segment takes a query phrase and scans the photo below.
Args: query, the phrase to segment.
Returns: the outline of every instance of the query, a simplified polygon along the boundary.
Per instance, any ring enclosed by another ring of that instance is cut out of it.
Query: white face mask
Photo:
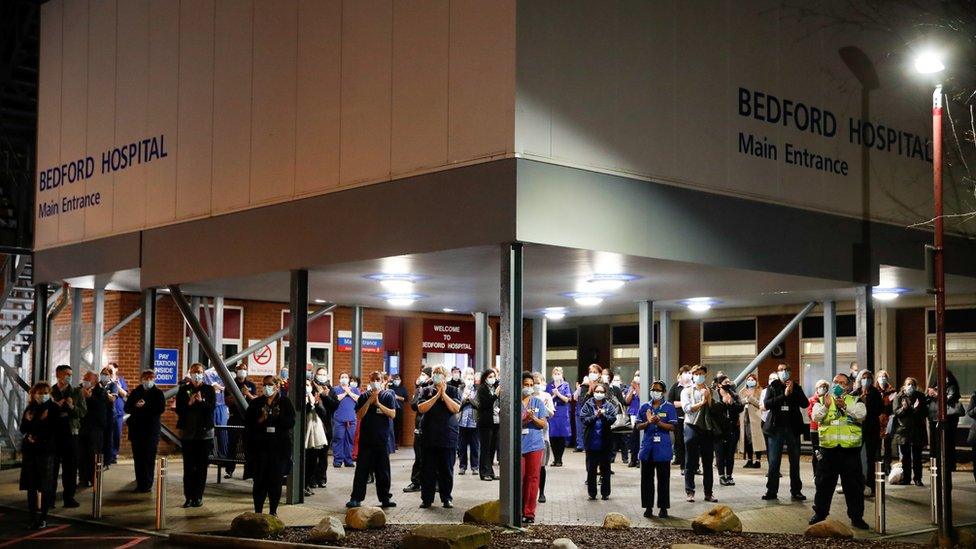
[[[269,397],[273,396],[274,395],[276,391],[276,387],[272,385],[266,385],[268,386],[264,386],[264,394]]]
[[[381,381],[376,381],[372,383],[373,387],[374,392],[375,391],[379,391],[383,390],[383,382]]]
[[[100,382],[108,384],[111,380],[111,376],[107,374],[101,374],[100,377]]]
[[[191,375],[191,379],[195,382],[198,383],[202,383],[204,380],[204,374],[202,373],[195,373]]]
[[[609,375],[605,374],[602,374],[601,377],[601,381],[604,383],[608,383],[609,381]]]
[[[906,385],[905,388],[905,393],[908,395],[912,395],[915,391],[915,386],[913,385]]]
[[[359,384],[359,383],[355,381],[351,381],[349,384],[349,386],[353,388],[357,388]]]
[[[563,381],[563,377],[562,376],[557,374],[553,376],[553,383],[555,384],[559,384]]]
[[[468,376],[465,380],[465,385],[469,387],[474,385],[474,382],[473,378],[469,377]]]
[[[349,378],[344,376],[343,376],[341,377],[340,378],[340,385],[345,387],[349,385]]]
[[[595,400],[599,401],[603,401],[606,397],[606,393],[604,392],[595,392],[594,395]]]
[[[238,370],[236,373],[236,377],[239,379],[244,380],[247,376],[247,371],[245,370]]]
[[[535,384],[533,387],[535,395],[541,393],[542,387],[543,386],[539,384]]]
[[[149,390],[153,388],[155,384],[154,380],[146,380],[142,382],[142,385],[145,390]]]
[[[656,401],[662,399],[663,395],[664,394],[660,391],[651,391],[650,394],[651,398]]]
[[[615,377],[612,382],[612,385],[616,387],[619,387],[621,384],[621,380],[619,377]]]
[[[401,382],[401,380],[399,379],[394,379],[393,381],[393,385],[396,386],[400,386]]]
[[[319,374],[315,376],[315,378],[316,382],[320,384],[325,384],[327,381],[327,376],[323,374]]]
[[[878,383],[882,386],[887,386],[887,377],[885,376],[879,376],[878,379]]]
[[[485,379],[489,385],[494,385],[496,381],[497,381],[495,377],[492,376]]]
[[[681,381],[683,384],[687,384],[691,382],[692,380],[692,374],[687,372],[682,374],[681,375]]]
[[[459,380],[460,380],[460,375],[458,372],[454,372],[453,374],[452,372],[452,380],[456,381]]]
[[[591,382],[594,382],[598,380],[600,376],[596,373],[589,373],[588,378]]]
[[[867,387],[871,385],[871,380],[867,378],[862,378],[861,381],[861,386],[863,387]]]
[[[428,378],[425,374],[421,374],[418,378],[416,383],[418,384],[416,385],[420,385],[426,382]]]
[[[827,392],[827,387],[822,386],[817,389],[817,393],[822,396],[826,394]]]

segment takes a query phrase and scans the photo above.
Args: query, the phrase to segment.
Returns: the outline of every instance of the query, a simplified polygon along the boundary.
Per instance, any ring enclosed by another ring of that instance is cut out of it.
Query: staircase
[[[25,322],[33,311],[34,293],[32,278],[31,255],[5,255],[1,269],[2,285],[0,292],[0,337],[7,341],[0,350],[0,469],[15,464],[20,441],[18,426],[20,416],[27,401],[27,394],[23,387],[11,374],[16,373],[23,381],[30,382],[29,370],[26,366],[30,361],[25,359],[33,342],[33,322],[22,328],[17,335],[11,338],[6,337],[18,326]]]

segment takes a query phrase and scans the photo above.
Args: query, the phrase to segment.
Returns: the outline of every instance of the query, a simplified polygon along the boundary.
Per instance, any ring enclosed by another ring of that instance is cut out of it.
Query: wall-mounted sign
[[[248,357],[248,372],[249,376],[260,375],[278,375],[276,370],[278,365],[277,352],[277,343],[271,343],[257,350]],[[248,339],[248,345],[249,347],[257,343],[259,339]]]
[[[383,347],[383,333],[379,332],[364,332],[362,342],[362,351],[378,353],[382,351]],[[345,330],[338,330],[338,351],[347,352],[351,352],[352,348],[352,335],[351,331]]]
[[[178,383],[179,361],[179,351],[176,349],[168,349],[156,348],[154,351],[153,360],[154,370],[156,375],[155,382],[158,385],[174,385]]]
[[[422,345],[425,352],[457,353],[464,354],[474,354],[475,348],[475,321],[460,321],[424,319],[423,332],[423,341]]]

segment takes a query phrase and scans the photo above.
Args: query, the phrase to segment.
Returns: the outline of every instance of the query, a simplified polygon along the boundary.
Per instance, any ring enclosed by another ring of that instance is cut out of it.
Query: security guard
[[[834,377],[831,391],[819,398],[812,409],[812,419],[819,424],[819,436],[820,454],[815,479],[816,491],[814,505],[814,513],[808,524],[814,524],[827,518],[838,477],[840,478],[852,526],[861,529],[869,529],[869,525],[863,520],[864,504],[864,480],[860,460],[862,441],[862,422],[867,414],[865,405],[856,397],[847,392],[850,385],[848,375],[838,374]]]

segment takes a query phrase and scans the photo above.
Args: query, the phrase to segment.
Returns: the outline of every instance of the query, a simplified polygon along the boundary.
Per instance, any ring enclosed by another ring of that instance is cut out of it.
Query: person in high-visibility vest
[[[866,407],[860,399],[848,393],[849,379],[846,374],[837,374],[833,379],[833,385],[828,393],[819,397],[812,410],[812,420],[818,422],[819,448],[818,464],[815,480],[816,492],[814,500],[814,513],[809,522],[811,525],[826,519],[829,513],[832,498],[839,476],[842,485],[851,524],[856,528],[869,530],[869,525],[863,520],[865,480],[860,462],[860,454],[863,441],[861,425],[866,415]]]

